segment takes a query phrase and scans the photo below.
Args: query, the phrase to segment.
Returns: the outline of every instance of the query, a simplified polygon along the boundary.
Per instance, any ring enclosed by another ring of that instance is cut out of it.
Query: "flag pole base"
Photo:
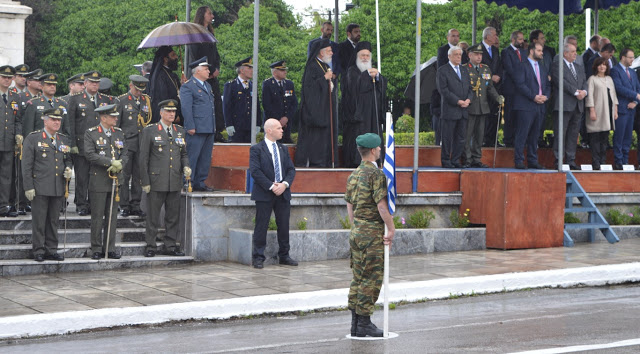
[[[392,332],[388,332],[388,337],[357,337],[353,337],[349,334],[348,333],[345,337],[348,339],[359,340],[366,341],[385,340],[395,338],[399,336],[397,333]]]

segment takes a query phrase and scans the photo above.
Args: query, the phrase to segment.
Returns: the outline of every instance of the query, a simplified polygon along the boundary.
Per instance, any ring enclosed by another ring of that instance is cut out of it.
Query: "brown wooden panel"
[[[636,172],[605,172],[600,171],[596,172],[573,173],[580,184],[587,193],[611,193],[640,192],[640,173]]]
[[[211,166],[218,167],[222,166],[227,167],[249,167],[250,144],[215,144],[212,154]]]
[[[344,193],[346,189],[346,183],[351,171],[338,171],[316,170],[311,170],[297,169],[295,179],[291,189],[292,192],[297,193]]]
[[[235,168],[215,167],[211,167],[208,178],[205,182],[206,185],[211,187],[216,190],[224,190],[245,192],[246,188],[247,168]]]
[[[431,193],[436,192],[458,192],[460,189],[460,172],[456,171],[419,171],[418,176],[418,187],[417,185],[418,192],[424,193],[425,192]]]

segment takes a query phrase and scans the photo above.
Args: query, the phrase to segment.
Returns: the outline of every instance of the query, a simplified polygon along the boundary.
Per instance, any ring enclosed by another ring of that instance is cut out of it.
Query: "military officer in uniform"
[[[491,79],[492,73],[488,65],[481,63],[482,59],[483,47],[481,42],[472,46],[468,49],[469,61],[467,65],[473,94],[468,110],[469,118],[466,132],[465,147],[465,156],[466,161],[463,167],[486,168],[487,166],[481,162],[483,141],[485,130],[485,121],[490,113],[490,103],[497,102],[499,105],[504,103],[504,97],[500,95],[495,88]]]
[[[367,133],[356,137],[356,144],[362,160],[360,165],[348,178],[345,196],[349,218],[352,226],[349,241],[351,252],[351,265],[353,276],[348,297],[348,307],[352,312],[351,335],[361,337],[369,336],[376,337],[383,337],[383,331],[377,328],[370,320],[382,285],[384,265],[384,244],[391,245],[395,231],[393,219],[388,209],[386,179],[384,174],[376,164],[381,152],[381,138],[376,133]],[[385,224],[388,229],[388,234],[384,235]]]
[[[180,197],[182,186],[182,174],[188,179],[191,175],[185,141],[185,133],[184,128],[173,123],[175,119],[178,104],[176,100],[168,99],[159,103],[160,121],[145,128],[142,134],[140,146],[140,172],[142,188],[148,195],[148,215],[146,221],[146,257],[154,257],[157,251],[158,229],[160,225],[160,212],[163,204],[165,208],[165,238],[160,240],[164,242],[163,254],[174,256],[185,256],[177,244],[177,237],[179,233]]]
[[[252,86],[253,84],[251,80],[253,73],[252,57],[248,57],[236,63],[235,65],[238,75],[235,79],[225,83],[223,94],[223,112],[227,132],[231,142],[236,143],[249,143],[251,140],[251,122],[252,100]],[[256,132],[260,130],[261,123],[259,118],[260,114],[258,111],[258,118]]]
[[[0,167],[0,202],[0,216],[8,216],[11,209],[9,202],[14,163],[13,162],[16,146],[22,144],[23,139],[21,121],[19,114],[19,96],[10,91],[9,87],[15,74],[15,69],[8,65],[0,66],[0,125],[6,129],[0,129]],[[18,216],[16,214],[11,216]]]
[[[117,105],[111,104],[96,108],[95,112],[99,115],[100,123],[86,131],[84,135],[84,151],[86,158],[90,165],[89,174],[89,196],[91,208],[91,259],[99,259],[105,256],[105,250],[108,245],[107,258],[120,259],[120,254],[115,251],[115,233],[116,229],[118,204],[117,198],[118,190],[122,186],[123,177],[122,170],[128,159],[127,150],[124,133],[116,126],[119,115]],[[117,182],[115,194],[112,194],[112,185]],[[117,177],[116,181],[111,177]],[[113,205],[110,211],[109,205]],[[110,228],[110,234],[106,233]]]
[[[68,86],[68,94],[59,98],[63,99],[67,104],[71,96],[76,94],[84,90],[84,82],[85,80],[84,73],[79,73],[67,79],[66,82]]]
[[[115,103],[114,97],[103,95],[98,92],[100,78],[102,77],[101,73],[97,71],[92,71],[85,74],[84,90],[70,97],[68,103],[68,114],[70,126],[71,152],[73,155],[76,181],[75,190],[75,202],[78,214],[82,216],[91,214],[88,200],[89,166],[89,162],[85,155],[84,145],[84,137],[85,133],[88,128],[97,126],[100,122],[98,115],[95,111],[96,108]]]
[[[60,107],[45,109],[40,116],[43,121],[43,129],[34,131],[27,136],[24,142],[23,152],[22,171],[26,197],[32,204],[32,247],[35,261],[41,262],[45,259],[59,261],[64,261],[64,256],[57,253],[58,239],[59,210],[64,198],[66,180],[70,179],[72,174],[72,162],[70,153],[69,138],[59,132],[64,113]]]
[[[151,120],[151,100],[149,96],[143,93],[148,84],[148,80],[142,76],[138,75],[130,75],[129,91],[125,94],[118,97],[119,102],[118,111],[120,115],[117,125],[121,128],[125,135],[128,152],[128,162],[124,167],[123,174],[124,178],[123,183],[124,185],[121,191],[121,216],[127,216],[134,215],[143,217],[145,214],[140,208],[141,193],[139,159],[139,138],[144,127],[148,125]]]
[[[283,136],[280,143],[292,143],[291,136],[291,126],[290,121],[294,118],[298,103],[295,93],[294,84],[291,80],[286,79],[288,69],[284,61],[279,61],[271,64],[270,67],[273,76],[263,81],[262,88],[262,103],[263,107],[264,121],[270,118],[274,118],[280,121],[283,128]]]
[[[42,90],[42,84],[40,81],[40,75],[42,75],[43,71],[42,69],[37,69],[24,75],[26,79],[26,87],[24,91],[18,94],[19,98],[19,113],[21,117],[22,117],[28,101],[40,95]]]
[[[15,67],[16,74],[13,80],[15,84],[11,87],[11,91],[17,94],[26,91],[26,79],[24,75],[29,74],[29,66],[26,64],[20,64]]]
[[[44,111],[54,108],[59,108],[62,112],[63,116],[61,124],[61,133],[64,133],[68,138],[68,131],[69,127],[67,113],[67,106],[65,101],[55,96],[57,88],[57,81],[58,77],[56,74],[48,73],[40,77],[43,84],[42,94],[39,96],[28,101],[22,117],[22,122],[23,136],[27,136],[32,132],[43,128],[43,121],[41,118]]]

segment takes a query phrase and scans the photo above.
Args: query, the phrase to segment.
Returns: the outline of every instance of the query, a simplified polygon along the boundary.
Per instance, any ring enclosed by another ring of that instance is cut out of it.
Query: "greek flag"
[[[396,209],[396,205],[395,203],[397,192],[396,188],[395,167],[395,149],[394,134],[393,121],[391,113],[387,111],[386,120],[386,142],[385,157],[383,167],[383,171],[387,178],[387,192],[389,212],[393,215]]]

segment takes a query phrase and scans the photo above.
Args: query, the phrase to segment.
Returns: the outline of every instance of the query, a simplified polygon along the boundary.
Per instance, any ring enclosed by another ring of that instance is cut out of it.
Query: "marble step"
[[[0,259],[3,260],[26,259],[33,259],[32,249],[32,245],[28,244],[24,245],[0,245]],[[64,254],[65,258],[78,258],[89,257],[91,256],[90,247],[90,243],[68,243],[66,248],[63,252],[63,244],[59,244],[58,254]],[[145,251],[146,243],[144,242],[116,242],[116,251],[125,256],[143,256]],[[163,242],[158,242],[158,248],[162,248]]]
[[[194,262],[194,258],[190,256],[179,257],[165,256],[160,255],[150,258],[142,256],[124,256],[120,259],[116,260],[112,259],[91,260],[90,258],[69,258],[62,262],[52,261],[36,262],[32,259],[24,259],[0,260],[0,276],[17,276],[48,273],[56,273],[82,271],[94,271],[135,268],[148,267],[164,267],[174,265],[179,265]]]
[[[32,241],[32,231],[19,229],[17,230],[0,230],[0,245],[28,244],[30,245]],[[145,227],[139,227],[129,228],[125,227],[116,229],[116,242],[140,242],[145,241]],[[87,229],[69,229],[66,231],[67,237],[66,239],[67,243],[85,243],[90,242],[90,229],[86,228]],[[59,229],[58,233],[59,242],[61,246],[64,241],[64,229]],[[164,236],[164,229],[159,229],[159,236]]]
[[[27,215],[13,218],[8,217],[0,218],[0,230],[32,230],[31,215],[29,212]],[[74,213],[67,213],[67,229],[89,229],[91,224],[91,216],[79,216]],[[126,217],[118,216],[117,223],[117,228],[145,227],[145,219],[137,216]],[[60,214],[60,218],[59,229],[62,230],[65,226],[63,214]]]

